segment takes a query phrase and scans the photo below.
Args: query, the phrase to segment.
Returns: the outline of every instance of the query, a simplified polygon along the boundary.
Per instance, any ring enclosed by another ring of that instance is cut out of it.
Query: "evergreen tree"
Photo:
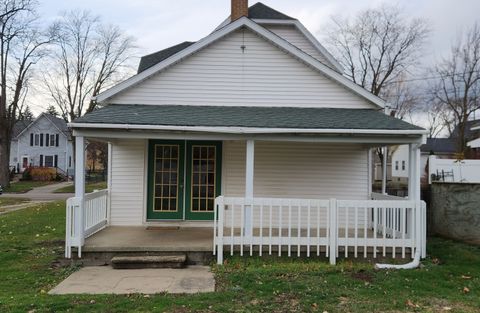
[[[47,113],[53,116],[58,117],[59,115],[59,114],[54,105],[49,105],[51,106],[47,107],[46,112]]]
[[[29,106],[27,105],[23,111],[19,113],[19,120],[33,121],[34,120],[34,116]]]

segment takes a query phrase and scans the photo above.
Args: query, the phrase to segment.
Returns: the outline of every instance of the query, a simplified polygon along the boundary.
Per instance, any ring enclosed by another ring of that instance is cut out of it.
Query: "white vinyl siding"
[[[336,69],[319,50],[293,25],[264,25],[264,27],[303,51],[333,69]]]
[[[126,104],[167,105],[224,105],[247,106],[283,106],[306,107],[363,108],[375,108],[374,104],[357,95],[286,53],[264,39],[247,30],[238,30],[163,71],[113,97],[108,103]],[[243,52],[241,46],[246,46]]]
[[[359,145],[348,144],[338,145],[314,143],[284,142],[265,142],[255,141],[254,196],[261,197],[330,199],[330,198],[368,200],[368,177],[367,154],[366,149]],[[245,184],[245,152],[246,146],[244,141],[226,141],[223,148],[224,152],[223,195],[228,196],[244,196]]]
[[[366,149],[359,145],[306,143],[290,142],[267,142],[255,141],[254,196],[259,197],[336,199],[355,199],[364,200],[368,199],[367,156]],[[111,224],[122,226],[139,226],[144,224],[144,216],[146,208],[144,198],[145,178],[147,174],[145,163],[145,150],[146,140],[122,140],[112,144],[111,217]],[[229,196],[244,196],[245,184],[245,155],[246,145],[245,141],[223,141],[222,195]]]
[[[143,224],[143,219],[145,207],[144,200],[145,176],[145,140],[122,140],[112,144],[112,148],[111,195],[111,225],[127,225],[138,226]]]

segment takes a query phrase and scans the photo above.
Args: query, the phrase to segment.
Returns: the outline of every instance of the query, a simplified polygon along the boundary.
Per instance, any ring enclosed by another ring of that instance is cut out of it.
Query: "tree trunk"
[[[10,139],[8,135],[8,131],[7,127],[2,126],[0,129],[0,185],[5,187],[9,185],[10,177],[9,165],[10,151]]]

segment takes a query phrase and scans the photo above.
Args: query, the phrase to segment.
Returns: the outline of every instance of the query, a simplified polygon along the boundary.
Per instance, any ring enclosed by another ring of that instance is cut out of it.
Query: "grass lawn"
[[[429,258],[424,261],[422,269],[397,271],[375,271],[369,263],[342,261],[338,266],[330,266],[324,260],[268,257],[263,259],[256,257],[227,257],[225,267],[214,267],[219,292],[199,295],[101,295],[52,296],[45,293],[75,269],[74,267],[61,267],[54,261],[63,255],[64,211],[64,202],[54,202],[0,216],[0,312],[192,312],[394,312],[480,312],[480,248],[437,238],[429,238]]]
[[[7,192],[16,193],[24,193],[29,191],[36,187],[39,187],[54,183],[55,182],[49,181],[18,181],[20,182],[11,183],[9,187],[4,188],[4,192],[9,193]]]
[[[92,192],[95,190],[99,190],[106,189],[107,187],[107,183],[105,182],[98,182],[94,183],[87,183],[85,186],[85,192],[88,193]],[[53,191],[55,193],[73,193],[75,192],[74,185],[64,187],[60,188]]]

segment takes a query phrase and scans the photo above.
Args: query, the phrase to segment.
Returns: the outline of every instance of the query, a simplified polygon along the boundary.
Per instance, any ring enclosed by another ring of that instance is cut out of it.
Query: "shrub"
[[[28,181],[32,180],[31,169],[31,167],[29,167],[25,169],[22,175],[22,176],[21,180],[24,181]]]
[[[35,181],[50,181],[55,180],[56,176],[56,172],[55,168],[37,167],[32,167],[34,168],[30,168],[30,171],[31,179]]]

